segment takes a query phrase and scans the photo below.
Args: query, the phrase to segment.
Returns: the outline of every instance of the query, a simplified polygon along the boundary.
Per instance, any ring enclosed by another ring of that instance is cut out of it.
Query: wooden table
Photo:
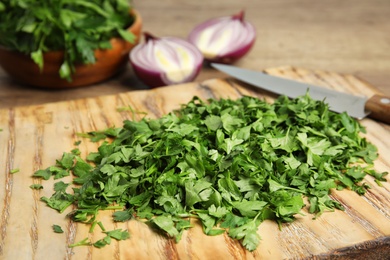
[[[246,19],[252,22],[257,29],[258,36],[255,46],[247,56],[235,65],[245,68],[263,70],[287,65],[312,71],[328,71],[343,74],[353,75],[363,81],[367,82],[385,94],[390,95],[390,83],[388,79],[390,71],[390,0],[347,0],[343,1],[333,0],[322,1],[302,0],[244,0],[240,1],[226,0],[213,0],[202,6],[202,1],[176,0],[151,0],[147,1],[134,1],[134,6],[141,12],[144,22],[144,30],[159,36],[175,36],[185,38],[195,25],[209,18],[236,13],[242,9],[246,9]],[[105,82],[91,86],[64,90],[49,90],[29,87],[19,84],[10,78],[0,68],[0,104],[0,122],[6,122],[1,126],[4,145],[0,145],[0,174],[10,182],[14,182],[14,186],[10,188],[1,181],[0,197],[4,195],[3,191],[13,189],[12,198],[14,203],[30,203],[31,198],[30,193],[25,192],[25,187],[17,185],[19,179],[31,181],[21,174],[29,174],[33,171],[23,171],[11,178],[3,169],[13,168],[11,163],[24,162],[25,168],[31,168],[31,158],[46,166],[59,155],[46,152],[41,156],[35,156],[33,149],[37,145],[48,144],[47,151],[63,152],[73,144],[67,138],[72,135],[71,128],[59,126],[55,122],[64,118],[70,122],[79,114],[93,121],[89,127],[103,128],[104,124],[115,118],[116,122],[120,122],[120,115],[104,108],[114,100],[121,100],[111,96],[102,97],[95,100],[62,102],[57,104],[46,104],[52,102],[71,100],[113,94],[119,94],[124,97],[131,96],[125,92],[149,88],[135,78],[130,66],[125,72]],[[389,236],[385,236],[383,240],[365,243],[331,252],[334,259],[340,256],[344,259],[371,259],[385,257],[390,248]],[[379,125],[372,121],[366,121],[369,127],[381,130],[369,132],[374,135],[378,134],[377,144],[381,150],[381,165],[388,170],[388,143],[389,126]],[[5,218],[1,218],[8,226],[7,234],[1,232],[0,245],[9,245],[7,239],[25,246],[24,239],[14,240],[11,234],[23,229],[11,228],[17,224],[19,228],[26,226],[30,231],[37,226],[29,227],[31,223]],[[216,78],[223,78],[227,76],[210,68],[204,68],[195,81],[200,82]],[[51,139],[60,137],[58,142],[41,142],[40,138],[32,139],[29,133],[49,135]],[[388,200],[378,201],[378,212],[385,211],[383,215],[388,221]],[[77,105],[85,102],[95,108],[92,116],[86,112],[88,106],[83,110]],[[32,236],[30,245],[32,249],[39,239],[26,232],[27,236]],[[50,118],[50,109],[64,116]],[[366,214],[369,210],[362,208],[358,213]],[[369,214],[375,223],[380,222],[375,216]],[[4,158],[18,158],[5,163]],[[387,225],[384,233],[388,234],[388,222],[383,221]],[[23,146],[22,141],[35,144]],[[298,235],[301,229],[294,229],[294,234]],[[23,157],[22,154],[31,152],[30,156]],[[39,216],[53,216],[51,212]],[[371,232],[377,232],[375,228],[369,227]],[[10,129],[5,127],[6,123],[14,128]],[[1,216],[8,216],[4,209]],[[134,96],[147,94],[136,92]],[[163,103],[170,108],[171,102]],[[388,195],[388,183],[387,190],[380,190]],[[45,212],[50,210],[39,205]],[[20,107],[28,105],[31,110]],[[17,123],[7,117],[18,119]],[[14,142],[19,146],[13,150]],[[207,242],[199,241],[200,244],[207,245]],[[68,134],[57,136],[58,132]],[[67,109],[72,109],[73,113],[68,113]],[[104,115],[112,113],[114,117]],[[342,212],[337,212],[340,216],[344,216]],[[328,253],[323,258],[330,258]],[[164,107],[165,113],[170,110]],[[293,229],[285,229],[287,233]],[[37,250],[43,254],[45,250]],[[322,258],[321,254],[314,258]],[[160,92],[166,95],[170,92]],[[21,253],[15,249],[15,254]],[[33,220],[39,219],[34,215]],[[336,244],[341,241],[332,241]],[[10,134],[13,130],[16,134]],[[40,106],[30,106],[44,104]]]
[[[255,25],[258,35],[256,44],[249,54],[236,64],[239,66],[259,70],[287,65],[314,70],[322,70],[343,73],[352,74],[376,87],[386,94],[390,96],[390,82],[388,78],[390,71],[390,21],[390,0],[347,0],[343,1],[333,0],[322,1],[300,0],[244,0],[240,1],[228,0],[220,0],[208,1],[207,5],[200,1],[180,0],[150,0],[148,1],[134,1],[134,6],[141,12],[144,22],[144,30],[159,36],[175,36],[185,38],[193,27],[204,20],[214,17],[233,14],[243,9],[246,10],[246,19],[250,21]],[[135,78],[130,67],[126,72],[108,81],[92,86],[74,89],[49,91],[21,85],[12,80],[0,68],[0,108],[36,104],[119,93],[134,90],[148,88]],[[204,69],[195,81],[201,82],[207,79],[225,77],[223,74],[211,69]]]

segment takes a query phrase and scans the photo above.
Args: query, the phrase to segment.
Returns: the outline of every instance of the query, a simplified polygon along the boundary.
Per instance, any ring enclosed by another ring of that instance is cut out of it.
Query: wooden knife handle
[[[373,119],[381,121],[385,123],[390,124],[390,97],[381,95],[374,95],[366,102],[365,109],[370,113],[368,116]]]

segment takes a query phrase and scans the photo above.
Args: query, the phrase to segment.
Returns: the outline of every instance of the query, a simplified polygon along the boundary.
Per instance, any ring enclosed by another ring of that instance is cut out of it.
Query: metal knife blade
[[[312,99],[324,101],[329,104],[329,110],[340,113],[345,112],[354,118],[361,119],[369,115],[374,118],[387,123],[390,123],[390,98],[388,97],[377,95],[369,99],[366,97],[349,94],[305,83],[270,75],[257,71],[239,68],[235,66],[212,63],[211,66],[233,77],[251,85],[261,88],[274,93],[287,96],[293,98],[304,95],[308,92]],[[373,112],[373,116],[369,113]]]

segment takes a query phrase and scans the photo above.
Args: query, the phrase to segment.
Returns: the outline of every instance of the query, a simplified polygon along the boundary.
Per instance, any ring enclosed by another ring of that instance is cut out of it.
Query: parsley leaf
[[[57,225],[53,225],[52,227],[54,232],[57,233],[63,233],[64,232],[61,227],[62,226]]]

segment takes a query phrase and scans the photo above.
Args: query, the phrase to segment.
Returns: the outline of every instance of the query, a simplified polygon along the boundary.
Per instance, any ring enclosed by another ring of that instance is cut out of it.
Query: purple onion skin
[[[206,61],[215,63],[230,64],[234,63],[248,53],[254,45],[255,41],[252,41],[252,43],[246,46],[241,49],[237,50],[222,57],[220,57],[218,56],[213,59],[205,59]]]
[[[230,17],[230,19],[234,20],[238,20],[247,25],[248,31],[252,33],[249,37],[252,37],[251,41],[237,49],[231,50],[231,52],[226,53],[222,55],[218,55],[212,58],[208,57],[204,57],[206,62],[230,64],[235,62],[247,54],[252,48],[255,42],[256,38],[256,34],[254,26],[250,23],[244,20],[244,11],[240,11],[239,13]],[[188,36],[189,41],[196,45],[197,39],[199,32],[206,29],[210,26],[212,26],[220,22],[229,17],[220,17],[218,18],[214,18],[207,20],[195,27],[193,31]]]
[[[161,74],[153,71],[146,70],[140,67],[136,64],[132,62],[131,62],[134,71],[136,75],[141,81],[147,85],[152,88],[162,87],[163,86],[167,86],[167,83],[164,82],[161,77]],[[186,82],[189,82],[194,80],[200,72],[202,66],[199,66],[196,70],[191,77],[187,78]]]
[[[129,60],[137,77],[144,83],[150,87],[153,88],[170,85],[183,83],[193,81],[197,76],[200,72],[204,59],[200,51],[194,45],[187,41],[182,39],[170,37],[158,38],[150,34],[151,33],[144,32],[146,44],[150,41],[154,41],[156,42],[161,39],[164,39],[164,41],[171,40],[175,41],[176,43],[180,42],[184,45],[181,46],[192,54],[190,55],[194,55],[194,65],[193,69],[190,74],[186,75],[186,77],[181,80],[173,81],[169,77],[164,70],[156,69],[157,68],[150,63],[148,68],[148,62],[143,62],[139,63],[139,55],[140,51],[147,45],[139,45],[134,48],[129,54]],[[151,56],[149,55],[147,60],[150,61],[151,60]],[[175,53],[175,50],[171,49],[171,53]],[[182,72],[179,68],[178,72]]]
[[[133,69],[137,77],[144,83],[150,87],[153,88],[164,86],[167,85],[162,81],[160,73],[155,72],[146,70],[140,67],[136,64],[131,61],[131,63],[133,67]]]

